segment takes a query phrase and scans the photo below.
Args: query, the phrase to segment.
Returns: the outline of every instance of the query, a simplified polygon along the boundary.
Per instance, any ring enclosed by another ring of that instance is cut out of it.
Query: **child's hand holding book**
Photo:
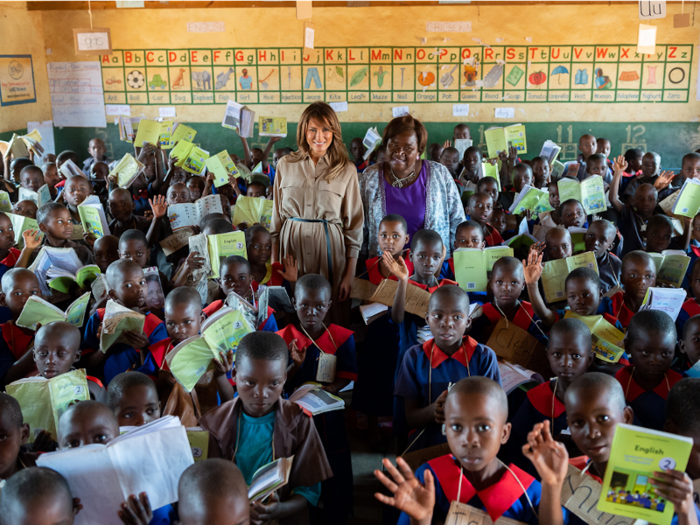
[[[135,349],[147,352],[150,346],[150,342],[148,338],[142,333],[131,330],[129,330],[122,332],[125,338],[129,345]]]
[[[227,352],[219,355],[219,359],[214,359],[213,361],[215,369],[214,374],[216,376],[221,376],[226,374],[232,371],[234,364],[234,354],[232,349]]]
[[[252,502],[250,508],[250,521],[255,524],[260,522],[260,524],[276,520],[280,517],[279,512],[281,503],[279,497],[276,493],[272,493],[267,500],[268,504],[264,504],[259,501]]]
[[[118,513],[120,518],[125,525],[148,525],[153,518],[153,513],[151,507],[150,502],[146,493],[143,492],[137,496],[135,495],[130,495],[126,502],[122,503],[121,509]]]
[[[373,471],[375,475],[384,486],[392,492],[393,498],[376,492],[375,497],[382,503],[392,506],[405,513],[415,522],[427,525],[431,523],[433,511],[435,504],[435,487],[433,475],[429,469],[425,471],[424,485],[417,479],[404,459],[399,457],[396,461],[398,468],[394,467],[389,459],[384,458],[383,463],[391,477],[391,479],[378,470]]]
[[[673,503],[675,511],[679,518],[678,523],[689,523],[697,524],[693,494],[694,492],[693,483],[688,474],[682,471],[669,469],[664,472],[654,472],[654,477],[650,479],[650,484],[655,487],[657,493],[669,502]]]

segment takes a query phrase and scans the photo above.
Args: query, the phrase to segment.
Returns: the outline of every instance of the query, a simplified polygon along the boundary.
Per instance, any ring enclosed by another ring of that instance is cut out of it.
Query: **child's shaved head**
[[[182,286],[177,288],[176,288],[169,293],[165,301],[165,309],[180,304],[193,305],[197,307],[197,310],[201,310],[202,306],[201,297],[198,291],[194,288],[187,286]]]
[[[649,333],[653,332],[660,334],[665,334],[676,342],[677,338],[676,328],[674,321],[667,313],[656,310],[643,310],[633,315],[626,332],[626,345],[631,346],[633,342],[639,339],[646,339]]]
[[[508,400],[504,390],[498,383],[489,378],[478,376],[473,376],[459,380],[450,390],[447,397],[446,405],[452,397],[460,395],[481,395],[486,396],[496,401],[499,413],[502,417],[504,422],[508,419]]]
[[[311,291],[316,291],[325,290],[330,298],[331,292],[331,286],[326,278],[319,274],[307,274],[298,279],[295,289],[295,297],[300,290]]]
[[[179,518],[182,525],[206,525],[212,523],[219,525],[238,525],[249,522],[249,506],[247,492],[247,486],[240,470],[233,462],[216,458],[197,462],[186,469],[179,480],[178,489],[179,498],[178,507]]]
[[[492,271],[492,275],[496,274],[497,271],[506,270],[510,271],[514,274],[518,274],[522,276],[523,272],[522,264],[517,258],[513,257],[502,257],[497,260],[493,267]]]
[[[441,300],[445,298],[452,298],[455,300],[455,304],[460,304],[462,308],[461,308],[465,313],[469,311],[469,306],[470,304],[468,295],[463,289],[457,286],[444,286],[437,289],[431,296],[429,302],[429,311],[438,308]]]
[[[288,347],[283,338],[274,333],[268,332],[252,332],[243,337],[238,346],[235,357],[236,365],[244,358],[271,361],[282,360],[286,361],[289,357]]]
[[[555,323],[550,330],[550,340],[552,336],[560,334],[569,338],[580,338],[585,341],[589,348],[591,345],[591,333],[588,327],[581,320],[573,318],[564,318]]]
[[[56,340],[61,339],[71,348],[79,349],[81,338],[80,330],[75,326],[67,322],[61,321],[54,321],[42,326],[37,332],[35,338],[35,346],[39,346],[40,342],[45,339],[51,339]]]
[[[610,375],[598,372],[588,372],[572,382],[565,394],[565,402],[568,406],[576,398],[586,398],[594,394],[596,395],[605,392],[605,396],[614,408],[622,413],[627,405],[622,387],[616,378]]]
[[[74,512],[73,498],[67,481],[57,472],[48,468],[34,467],[21,470],[8,479],[0,495],[0,525],[29,525],[42,524],[69,525],[73,524]]]
[[[147,375],[143,373],[134,371],[119,374],[110,381],[107,392],[107,406],[113,410],[117,407],[123,394],[128,389],[137,386],[142,386],[156,390],[156,386],[153,380]]]
[[[113,262],[108,268],[105,276],[109,287],[113,290],[117,288],[120,284],[122,277],[126,272],[131,271],[142,270],[140,266],[134,261],[127,259],[120,259],[120,260]]]
[[[5,273],[0,281],[0,286],[2,289],[2,293],[7,294],[11,292],[15,282],[23,278],[32,278],[36,279],[36,275],[28,269],[20,268],[12,268]]]
[[[58,436],[58,444],[61,449],[74,448],[91,444],[106,444],[119,435],[119,423],[112,411],[107,406],[95,401],[88,400],[79,402],[69,407],[62,415],[59,421],[57,432]]]
[[[8,416],[10,422],[18,428],[23,425],[23,415],[18,401],[13,397],[5,393],[0,393],[0,413],[3,417]]]

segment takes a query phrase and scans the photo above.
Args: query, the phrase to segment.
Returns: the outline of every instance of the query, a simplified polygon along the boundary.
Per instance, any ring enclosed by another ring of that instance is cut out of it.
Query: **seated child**
[[[25,525],[48,524],[73,525],[75,516],[80,508],[79,503],[73,499],[70,488],[64,477],[52,469],[35,467],[25,469],[15,475],[7,481],[2,490],[2,498],[0,498],[0,525]]]
[[[513,203],[514,199],[526,185],[532,186],[534,179],[532,169],[528,164],[522,163],[516,165],[511,175],[512,179],[512,187],[511,191],[504,191],[500,192],[498,200],[501,204],[503,209],[508,210]]]
[[[140,215],[134,215],[134,200],[131,194],[127,189],[121,188],[115,188],[109,194],[108,208],[109,212],[114,219],[109,223],[109,229],[113,236],[120,237],[126,230],[135,229],[142,231],[146,235],[148,231],[152,221]]]
[[[652,216],[657,204],[657,190],[651,184],[641,184],[636,188],[631,206],[623,204],[618,197],[618,192],[622,175],[627,166],[626,160],[620,155],[614,163],[615,173],[610,187],[609,198],[612,205],[619,214],[618,228],[624,239],[621,255],[623,256],[635,250],[641,250],[645,249],[644,234],[646,223]]]
[[[483,377],[469,377],[461,380],[452,387],[444,402],[444,415],[447,440],[451,453],[428,462],[417,469],[415,476],[403,458],[397,459],[398,471],[387,458],[382,461],[391,478],[378,470],[374,471],[375,476],[393,493],[393,497],[376,494],[377,499],[402,511],[399,521],[400,525],[431,523],[434,517],[437,523],[445,521],[451,502],[458,501],[486,511],[494,522],[502,517],[528,524],[551,524],[548,508],[560,505],[558,501],[549,501],[549,495],[542,492],[540,483],[515,465],[505,465],[497,457],[501,446],[508,441],[511,428],[508,418],[508,402],[505,392],[497,382]]]
[[[38,211],[37,205],[33,201],[27,200],[23,200],[17,202],[13,204],[12,211],[13,214],[28,217],[36,220],[37,209]]]
[[[202,460],[193,464],[184,471],[178,483],[178,515],[181,525],[206,525],[210,524],[225,525],[240,525],[248,523],[250,514],[248,495],[248,488],[240,469],[232,462],[217,458]]]
[[[41,168],[31,165],[22,169],[20,173],[20,186],[33,192],[37,192],[44,184],[44,176]]]
[[[187,178],[186,185],[189,190],[192,202],[196,202],[202,195],[205,185],[205,181],[203,177],[195,175],[192,175]]]
[[[242,338],[236,352],[233,376],[238,388],[238,396],[205,414],[200,420],[199,425],[209,432],[209,457],[233,461],[240,468],[246,483],[250,483],[256,470],[278,458],[295,456],[288,483],[277,491],[279,500],[266,504],[255,502],[251,504],[251,519],[262,521],[261,515],[266,516],[264,520],[291,518],[305,524],[309,505],[316,506],[320,493],[319,483],[333,476],[313,420],[297,405],[281,398],[286,379],[289,354],[285,341],[276,334],[253,332]]]
[[[0,278],[10,269],[14,267],[20,256],[20,251],[14,247],[15,243],[15,234],[11,220],[4,212],[0,212]]]
[[[331,306],[331,285],[323,276],[316,274],[306,274],[299,279],[296,285],[293,301],[299,323],[298,328],[292,323],[278,333],[290,348],[292,363],[288,369],[285,390],[289,395],[307,382],[320,382],[324,389],[335,396],[352,381],[357,380],[357,369],[355,353],[355,342],[352,331],[334,324],[324,325],[324,319]],[[322,483],[321,495],[324,502],[323,523],[344,523],[352,510],[353,479],[350,446],[346,432],[344,411],[333,411],[314,416],[314,422],[319,434],[334,476]],[[324,375],[321,365],[323,360],[332,361],[334,373]]]
[[[128,331],[123,333],[129,343],[117,343],[108,349],[107,353],[99,350],[104,309],[100,308],[91,316],[86,325],[82,347],[82,357],[81,361],[91,374],[104,379],[107,385],[117,374],[133,369],[155,376],[159,367],[150,351],[151,346],[167,337],[167,331],[162,321],[152,313],[147,313],[143,333]],[[145,305],[146,284],[142,268],[133,260],[121,259],[109,265],[105,277],[109,290],[108,297],[126,308],[142,309]]]
[[[689,479],[696,480],[700,478],[700,458],[697,453],[700,442],[700,401],[697,396],[700,391],[700,378],[684,378],[674,385],[668,395],[666,405],[664,431],[693,439],[694,444],[686,470],[686,483]]]
[[[541,189],[547,189],[550,179],[550,167],[547,159],[538,156],[532,159],[531,164],[534,180],[534,187]]]
[[[96,240],[93,247],[95,263],[103,274],[106,272],[110,264],[119,259],[119,238],[114,235],[106,235]]]
[[[161,417],[161,410],[159,398],[155,383],[150,377],[140,372],[125,372],[117,375],[110,383],[107,393],[106,405],[110,408],[117,419],[120,427],[140,427]]]
[[[492,214],[494,205],[493,200],[489,194],[477,191],[469,197],[467,206],[465,212],[467,220],[473,220],[480,224],[484,231],[484,236],[487,246],[493,246],[503,244],[503,239],[495,228],[489,224]]]
[[[582,204],[578,201],[574,199],[569,199],[560,205],[559,210],[559,215],[561,219],[563,227],[567,228],[571,227],[584,228],[588,227],[585,209]]]
[[[590,225],[585,236],[585,250],[594,252],[602,286],[604,293],[613,288],[620,285],[620,275],[622,266],[622,262],[617,256],[610,252],[617,233],[615,226],[607,220],[603,219],[594,221]]]
[[[93,186],[86,178],[81,175],[75,175],[67,180],[61,193],[62,199],[70,213],[72,224],[81,224],[80,216],[77,208],[88,196],[93,194]]]
[[[465,377],[478,376],[489,377],[500,384],[501,380],[496,355],[491,349],[478,343],[466,334],[472,324],[469,315],[469,299],[465,291],[456,286],[441,287],[431,295],[427,320],[433,339],[412,347],[406,353],[400,366],[394,394],[404,400],[406,421],[411,429],[423,430],[409,448],[413,450],[437,445],[446,442],[441,430],[444,423],[444,405],[449,385]]]
[[[522,456],[522,444],[527,441],[527,435],[536,423],[549,420],[552,435],[558,441],[563,442],[571,453],[581,454],[571,442],[564,402],[566,392],[573,381],[587,372],[593,360],[591,334],[587,326],[579,319],[565,318],[555,323],[550,331],[546,356],[555,378],[529,390],[525,399],[512,420],[511,446],[506,447],[511,452],[509,456],[511,460],[526,471],[534,475],[536,471],[533,465]]]
[[[695,366],[700,360],[700,315],[696,315],[689,318],[683,325],[682,331],[676,333],[682,335],[678,342],[679,353],[673,364],[673,369],[685,376],[696,377],[700,377],[700,372],[696,370]]]
[[[631,358],[632,363],[619,371],[615,376],[622,386],[627,404],[633,408],[636,417],[641,425],[649,429],[662,430],[664,421],[663,416],[667,396],[672,386],[683,377],[669,368],[673,361],[676,339],[676,331],[672,319],[664,312],[653,310],[645,310],[634,315],[627,329],[625,337],[625,347]]]
[[[459,152],[456,148],[452,147],[444,148],[439,158],[439,163],[446,167],[453,179],[457,180],[460,174],[459,170],[460,163]]]
[[[36,456],[28,452],[25,447],[30,435],[30,427],[28,423],[24,423],[21,408],[17,400],[13,397],[5,393],[0,393],[0,433],[3,437],[0,458],[0,489],[4,490],[3,482],[22,470],[35,465]],[[2,508],[2,498],[0,498],[0,508]],[[0,511],[0,521],[4,514]]]
[[[634,314],[638,312],[642,304],[648,288],[656,285],[656,267],[651,257],[645,252],[637,250],[628,253],[623,257],[620,282],[624,290],[616,293],[611,297],[604,297],[601,301],[597,314],[608,314],[613,318],[619,320],[623,328],[627,328]]]
[[[108,164],[112,161],[105,155],[106,149],[104,141],[99,138],[94,138],[90,140],[87,150],[90,155],[90,157],[83,162],[83,172],[88,173],[92,165],[97,162],[104,162]]]

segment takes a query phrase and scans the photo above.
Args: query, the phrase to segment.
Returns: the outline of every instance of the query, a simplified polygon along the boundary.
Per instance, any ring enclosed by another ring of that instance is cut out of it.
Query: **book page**
[[[485,251],[478,249],[458,249],[453,253],[454,259],[455,277],[461,288],[467,291],[486,291],[488,282],[487,271],[487,265]]]
[[[700,182],[694,179],[686,179],[681,189],[672,212],[676,215],[692,218],[697,214],[700,209]]]
[[[197,205],[192,203],[181,203],[168,206],[168,219],[172,230],[175,232],[183,228],[190,228],[198,224],[197,209]]]
[[[661,265],[657,270],[657,274],[656,281],[657,285],[668,285],[676,288],[680,288],[684,279],[690,263],[690,257],[683,255],[668,254],[663,257],[663,261]]]
[[[235,352],[240,341],[245,335],[254,331],[254,327],[250,325],[241,312],[230,308],[226,308],[226,313],[214,319],[210,318],[204,327],[202,334],[212,351],[214,356],[224,353],[231,349]]]
[[[683,303],[686,299],[687,293],[684,289],[668,288],[661,288],[653,287],[648,289],[640,310],[646,309],[657,310],[665,312],[675,321],[682,308]]]
[[[488,154],[488,158],[498,158],[499,153],[502,151],[508,152],[508,146],[505,129],[501,128],[493,128],[485,131],[484,136],[487,144]]]
[[[209,255],[208,242],[207,236],[204,234],[189,236],[189,243],[190,253],[194,252],[205,259],[205,262],[203,268],[194,271],[192,275],[194,282],[198,282],[203,278],[208,277],[211,273],[211,264]]]
[[[187,392],[191,392],[195,385],[210,367],[214,358],[213,351],[202,336],[196,336],[186,340],[181,343],[167,355],[165,359],[169,367],[172,374]]]
[[[21,408],[24,423],[28,423],[30,427],[29,443],[34,442],[36,436],[41,430],[45,430],[50,433],[54,439],[57,439],[56,427],[51,404],[51,397],[49,391],[48,380],[41,378],[33,378],[33,381],[21,380],[11,383],[6,386],[6,392],[17,400]]]
[[[62,311],[45,300],[36,296],[31,296],[25,304],[19,317],[16,322],[17,326],[28,328],[35,331],[38,323],[44,325],[54,321],[65,321],[65,316]]]
[[[224,214],[223,208],[221,202],[221,195],[210,195],[200,199],[194,204],[197,208],[197,220],[200,221],[205,216],[211,213],[219,213]]]
[[[581,186],[578,180],[574,178],[564,177],[557,182],[558,190],[559,190],[560,202],[564,202],[570,199],[574,199],[582,202]]]
[[[581,182],[580,188],[582,201],[581,202],[587,215],[589,215],[601,213],[607,210],[603,179],[599,176],[592,176]]]
[[[598,273],[597,261],[593,252],[585,252],[583,253],[566,258],[566,262],[569,272],[577,268],[582,267],[586,267],[595,271]]]
[[[54,420],[57,429],[60,418],[70,405],[80,401],[85,401],[90,399],[90,395],[85,370],[79,368],[57,376],[49,380],[49,393],[51,401],[52,412]]]
[[[544,265],[541,278],[541,282],[543,287],[546,302],[550,304],[556,302],[565,300],[565,279],[570,271],[568,267],[566,258],[561,260],[547,261]]]
[[[88,291],[70,305],[66,312],[66,321],[71,324],[79,328],[83,326],[84,319],[88,304],[89,304],[91,292]]]

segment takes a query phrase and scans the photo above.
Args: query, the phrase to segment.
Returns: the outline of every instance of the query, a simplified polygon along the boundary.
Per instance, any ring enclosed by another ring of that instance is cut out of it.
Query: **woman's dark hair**
[[[389,140],[402,133],[409,131],[415,133],[417,140],[417,144],[419,153],[422,154],[425,150],[427,144],[428,136],[427,131],[421,122],[409,115],[405,115],[391,120],[384,130],[382,138],[382,142],[384,145],[388,145]]]

